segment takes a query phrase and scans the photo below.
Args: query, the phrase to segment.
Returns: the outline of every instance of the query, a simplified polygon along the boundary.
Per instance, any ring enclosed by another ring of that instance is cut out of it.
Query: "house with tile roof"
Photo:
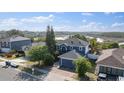
[[[73,61],[82,56],[85,56],[89,51],[89,43],[80,39],[71,37],[72,38],[69,38],[65,40],[57,41],[56,46],[57,52],[58,50],[60,54],[63,54],[59,56],[60,60],[59,62],[59,66],[68,68],[72,68],[70,69],[74,68],[74,66]]]
[[[29,38],[24,37],[15,35],[13,36],[1,39],[0,42],[1,51],[4,52],[6,52],[12,50],[23,51],[25,47],[26,49],[27,46],[31,46],[31,39]]]
[[[102,73],[106,74],[107,75],[111,75],[124,77],[124,49],[120,48],[115,48],[117,49],[111,49],[103,50],[101,55],[99,57],[97,61],[96,62],[97,66],[96,67],[96,72],[97,74]]]

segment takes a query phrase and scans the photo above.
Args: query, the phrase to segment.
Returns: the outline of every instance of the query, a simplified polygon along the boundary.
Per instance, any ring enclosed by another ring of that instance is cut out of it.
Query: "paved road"
[[[39,79],[33,77],[23,72],[21,72],[13,68],[8,67],[10,68],[3,68],[1,65],[0,67],[0,81],[38,81]]]

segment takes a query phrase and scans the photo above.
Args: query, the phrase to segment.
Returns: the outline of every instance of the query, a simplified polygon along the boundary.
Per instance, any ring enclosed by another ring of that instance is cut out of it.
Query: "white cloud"
[[[87,16],[92,16],[94,14],[86,12],[85,12],[83,13],[82,14],[82,15]]]
[[[116,13],[114,12],[104,12],[104,14],[108,15]]]
[[[23,29],[32,30],[34,26],[35,30],[37,28],[42,28],[40,27],[46,25],[47,25],[52,23],[55,17],[55,16],[51,14],[47,16],[39,16],[24,18],[14,18],[0,19],[0,29],[6,30],[15,28],[16,29]],[[42,22],[42,25],[41,24]]]
[[[10,18],[8,19],[4,19],[0,20],[0,25],[3,26],[16,26],[22,23],[19,23],[17,19],[15,18]]]
[[[119,27],[124,26],[124,23],[116,23],[112,24],[112,27]]]
[[[49,16],[39,16],[28,18],[24,18],[19,21],[23,22],[34,23],[41,23],[48,22],[52,22],[54,18],[54,15],[50,14]]]
[[[102,23],[93,22],[89,22],[89,23],[81,25],[82,26],[79,26],[80,31],[104,31],[106,28],[106,26],[102,25]]]

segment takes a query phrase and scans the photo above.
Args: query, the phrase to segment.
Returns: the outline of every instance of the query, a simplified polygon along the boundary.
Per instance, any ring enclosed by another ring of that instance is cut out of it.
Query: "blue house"
[[[60,66],[67,67],[68,68],[72,68],[70,69],[74,68],[74,66],[73,61],[78,58],[82,56],[85,56],[89,51],[89,43],[80,39],[76,38],[68,38],[68,39],[60,41],[57,41],[56,46],[57,52],[58,50],[60,54],[63,54],[59,56],[60,60],[59,62]]]
[[[23,51],[26,49],[24,48],[28,48],[27,47],[32,45],[31,40],[30,38],[22,37],[23,36],[19,36],[15,35],[17,36],[13,36],[5,38],[0,40],[0,47],[2,52],[9,52],[11,50]]]

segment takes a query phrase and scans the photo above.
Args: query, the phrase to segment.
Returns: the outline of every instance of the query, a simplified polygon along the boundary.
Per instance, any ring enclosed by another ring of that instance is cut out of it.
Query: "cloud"
[[[41,28],[41,26],[49,25],[47,24],[52,23],[55,17],[55,16],[51,14],[47,16],[37,16],[25,18],[14,18],[0,19],[0,29],[4,29],[2,30],[6,29],[5,30],[16,28],[14,29],[23,29],[32,30],[33,28],[37,29],[35,28]],[[42,25],[41,24],[42,22]]]
[[[124,23],[114,23],[114,25],[113,23],[111,27],[119,27],[124,26]]]
[[[49,16],[39,16],[28,18],[24,18],[19,21],[23,22],[34,23],[41,23],[48,22],[52,22],[54,18],[54,15],[50,14]]]
[[[84,24],[79,27],[80,31],[104,31],[106,29],[106,25],[105,27],[102,23],[96,22],[90,22],[86,24]]]
[[[92,16],[94,14],[86,12],[85,12],[83,13],[82,14],[82,15],[87,16]]]
[[[104,12],[104,14],[108,15],[116,13],[114,12]]]

